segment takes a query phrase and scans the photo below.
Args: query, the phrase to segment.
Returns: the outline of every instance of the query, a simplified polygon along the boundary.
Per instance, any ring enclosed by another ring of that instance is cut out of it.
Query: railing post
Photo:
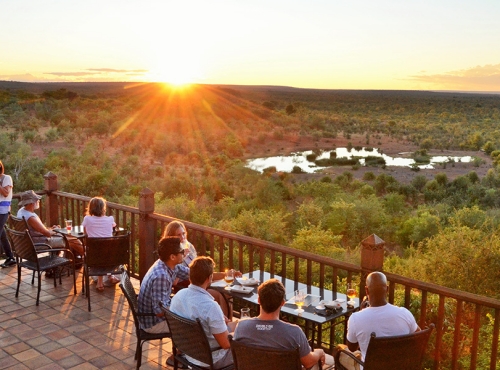
[[[57,225],[59,222],[59,210],[58,205],[57,196],[51,193],[58,190],[58,186],[57,175],[49,171],[48,173],[44,175],[44,189],[46,193],[45,208],[45,224],[50,226],[53,225]]]
[[[367,275],[371,272],[376,271],[382,271],[383,267],[384,257],[384,250],[385,242],[381,238],[374,234],[361,241],[362,248],[361,249],[361,263],[362,273],[360,285],[360,303],[366,294],[365,289],[365,283]]]
[[[155,233],[156,225],[156,220],[148,216],[154,213],[154,192],[147,188],[144,188],[139,195],[139,240],[139,277],[141,281],[155,260],[154,253],[155,246],[157,242]]]

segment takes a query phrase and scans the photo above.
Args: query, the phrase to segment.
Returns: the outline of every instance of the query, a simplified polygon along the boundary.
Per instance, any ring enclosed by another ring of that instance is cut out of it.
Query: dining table
[[[249,285],[243,280],[237,279],[231,284],[227,284],[224,280],[214,281],[210,287],[224,293],[230,298],[234,308],[249,307],[254,316],[259,313],[258,295],[257,291],[260,284],[272,278],[277,279],[284,285],[286,293],[286,302],[281,309],[281,318],[289,322],[297,324],[302,327],[306,335],[311,341],[315,347],[322,347],[325,342],[332,349],[336,344],[335,329],[336,325],[343,325],[343,344],[347,333],[347,322],[351,314],[359,309],[359,298],[355,298],[352,306],[347,304],[348,300],[345,294],[306,284],[261,270],[257,270],[243,274],[242,278],[253,284]],[[294,303],[295,291],[302,290],[306,295],[302,313],[297,311],[298,306]],[[322,303],[330,304],[334,302],[338,307],[334,309],[326,308]],[[323,338],[325,330],[329,332],[329,340],[324,342]],[[243,281],[243,286],[238,280]]]

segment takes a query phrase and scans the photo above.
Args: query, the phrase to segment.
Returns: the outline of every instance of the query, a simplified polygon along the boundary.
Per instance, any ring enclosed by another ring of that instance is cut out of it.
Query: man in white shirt
[[[387,302],[387,278],[382,272],[374,272],[368,275],[365,288],[369,303],[368,307],[361,307],[361,311],[355,313],[350,317],[348,322],[347,345],[348,349],[353,352],[359,349],[363,360],[365,357],[370,338],[372,332],[375,332],[377,337],[381,337],[408,334],[420,330],[413,316],[410,311],[403,307],[397,307]],[[347,369],[357,369],[354,365],[354,361],[341,353],[340,361]]]
[[[206,334],[211,348],[222,348],[212,352],[212,357],[215,369],[222,368],[233,363],[228,336],[229,333],[234,331],[236,323],[228,320],[225,316],[221,308],[212,295],[206,290],[212,282],[215,262],[209,257],[197,257],[191,262],[190,267],[189,277],[191,284],[185,289],[180,290],[171,300],[170,309],[173,312],[183,317],[193,320],[199,318]],[[209,366],[186,356],[188,360],[196,365],[204,367]]]

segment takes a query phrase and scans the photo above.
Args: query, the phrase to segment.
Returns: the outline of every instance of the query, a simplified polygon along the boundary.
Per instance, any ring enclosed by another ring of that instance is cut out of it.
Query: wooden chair
[[[21,268],[25,268],[38,273],[38,287],[36,304],[38,307],[41,288],[41,276],[44,271],[61,268],[72,268],[74,271],[74,257],[70,251],[64,248],[51,248],[48,244],[44,250],[37,250],[27,229],[21,232],[5,227],[10,243],[13,249],[16,260],[18,275],[18,282],[15,296],[18,297],[21,280]],[[56,254],[51,252],[58,252],[61,251],[65,252],[65,257],[60,257]],[[74,292],[76,295],[76,279],[73,274],[73,284]],[[56,275],[54,275],[54,287],[57,287],[56,279]],[[44,252],[46,255],[39,257]],[[60,284],[61,282],[61,276],[59,275]],[[34,284],[34,277],[31,282]],[[45,253],[50,250],[50,254]]]
[[[406,335],[382,337],[376,337],[375,333],[371,333],[371,337],[366,354],[366,358],[362,361],[355,357],[350,351],[344,350],[338,350],[335,356],[335,370],[347,370],[339,361],[341,352],[352,358],[357,363],[363,366],[364,370],[381,370],[392,369],[421,370],[424,356],[429,338],[434,327],[433,323],[430,326],[420,331]]]
[[[130,232],[117,236],[102,238],[94,238],[86,237],[84,243],[84,260],[82,280],[82,293],[87,295],[88,303],[88,311],[91,311],[90,294],[90,276],[104,276],[114,274],[121,274],[121,265],[128,265],[129,261],[130,245]]]
[[[215,369],[213,364],[212,351],[216,349],[210,348],[207,336],[199,319],[191,320],[180,316],[172,312],[160,303],[162,309],[165,314],[171,334],[174,360],[174,370],[177,370],[179,362],[193,369],[198,370]],[[209,367],[201,367],[189,362],[185,355],[204,363]],[[221,370],[226,370],[235,369],[232,364],[220,369]]]
[[[238,340],[233,340],[232,336],[229,336],[234,363],[235,370],[252,370],[256,369],[263,370],[301,370],[302,366],[300,360],[299,349],[298,347],[291,350],[282,350],[245,344]]]
[[[26,230],[29,230],[28,224],[25,218],[24,217],[20,218],[16,217],[11,214],[10,213],[7,222],[9,228],[16,231],[23,232]],[[39,250],[47,249],[47,244],[43,243],[34,243],[36,249]],[[67,248],[67,244],[66,242],[66,246]]]
[[[164,338],[170,338],[170,333],[148,333],[140,328],[139,317],[144,316],[155,316],[155,313],[142,313],[138,312],[138,302],[137,295],[129,277],[128,272],[124,269],[122,269],[121,281],[119,285],[129,305],[133,317],[137,340],[136,352],[134,357],[137,362],[136,370],[140,368],[142,360],[142,346],[144,342],[152,340],[161,340]]]

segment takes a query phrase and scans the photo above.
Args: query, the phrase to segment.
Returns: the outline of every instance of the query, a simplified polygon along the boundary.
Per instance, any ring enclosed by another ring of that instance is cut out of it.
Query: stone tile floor
[[[126,300],[118,286],[106,287],[104,293],[98,293],[95,288],[95,284],[91,284],[91,299],[92,311],[88,312],[86,299],[81,293],[81,271],[77,273],[77,295],[73,294],[72,277],[63,276],[62,284],[54,288],[52,279],[46,279],[43,274],[39,306],[36,307],[37,281],[31,286],[31,272],[23,268],[19,297],[15,297],[17,282],[17,270],[14,266],[0,269],[0,369],[72,369],[76,370],[105,369],[135,369],[136,365],[134,358],[136,342],[134,322]],[[168,368],[165,364],[167,358],[171,353],[171,340],[165,339],[161,341],[146,342],[143,346],[141,370]],[[132,280],[138,292],[139,280]]]

